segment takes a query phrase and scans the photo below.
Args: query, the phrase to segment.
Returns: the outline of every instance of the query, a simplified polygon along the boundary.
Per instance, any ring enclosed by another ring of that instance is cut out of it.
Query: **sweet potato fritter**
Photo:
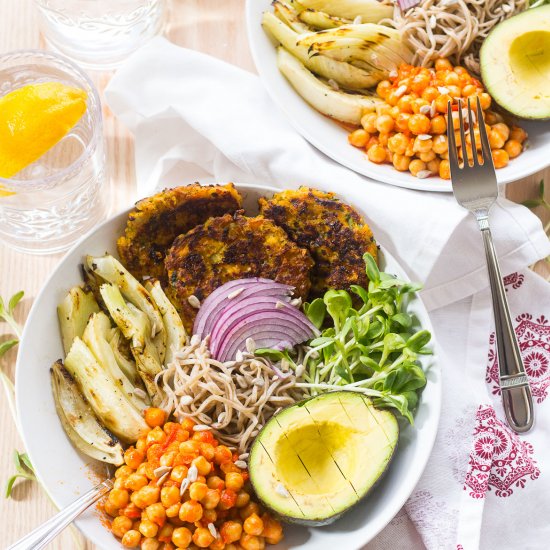
[[[252,218],[244,216],[239,212],[234,215],[226,215],[216,218],[212,218],[205,223],[176,238],[166,257],[165,263],[171,288],[170,297],[178,309],[187,329],[191,327],[197,310],[189,304],[188,299],[192,294],[202,301],[215,289],[230,280],[252,277],[264,277],[295,287],[295,294],[303,299],[307,297],[310,287],[309,273],[313,265],[313,261],[308,251],[292,242],[282,229],[269,220],[260,216]]]
[[[203,186],[195,184],[165,190],[157,194],[139,201],[129,215],[124,235],[119,238],[117,244],[119,255],[122,262],[133,275],[139,278],[146,276],[154,277],[162,281],[166,281],[166,274],[164,260],[167,250],[177,236],[204,222],[211,217],[221,216],[227,213],[233,213],[242,206],[242,198],[232,183],[222,186],[217,185]]]
[[[353,208],[337,199],[334,194],[300,186],[299,190],[288,190],[275,194],[271,200],[263,198],[259,200],[261,214],[272,220],[283,229],[298,246],[308,249],[316,263],[311,274],[313,296],[321,296],[327,289],[347,289],[353,284],[366,286],[367,282],[363,254],[368,251],[377,260],[377,247],[370,228]]]

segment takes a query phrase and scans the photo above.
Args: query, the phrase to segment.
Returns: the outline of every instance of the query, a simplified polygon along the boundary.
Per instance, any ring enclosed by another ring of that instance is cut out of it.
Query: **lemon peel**
[[[87,108],[87,94],[84,90],[68,86],[60,82],[45,82],[25,86],[17,89],[0,98],[0,178],[10,178],[39,158],[58,143],[80,120]],[[14,194],[0,186],[0,197]]]

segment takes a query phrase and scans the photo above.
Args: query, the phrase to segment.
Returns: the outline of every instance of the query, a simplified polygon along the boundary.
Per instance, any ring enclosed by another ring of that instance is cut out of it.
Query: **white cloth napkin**
[[[513,486],[514,498],[497,497],[490,480],[486,487],[487,499],[468,497],[464,489],[476,421],[495,439],[496,425],[506,432],[497,400],[484,380],[492,318],[481,238],[474,220],[448,195],[400,189],[368,180],[331,161],[298,135],[268,97],[257,76],[195,51],[181,49],[158,37],[141,49],[118,71],[105,92],[109,106],[136,136],[136,173],[140,197],[162,188],[198,181],[230,181],[262,183],[288,189],[302,184],[333,191],[362,210],[379,241],[397,257],[412,278],[426,283],[422,296],[432,313],[438,339],[443,350],[444,406],[438,440],[429,465],[405,508],[429,550],[461,547],[470,550],[480,547],[509,549],[543,547],[536,542],[548,528],[540,518],[543,494],[550,494],[548,481],[529,479],[529,472],[514,482],[526,487]],[[522,269],[550,253],[550,246],[538,219],[523,207],[501,198],[491,213],[491,223],[504,274]],[[531,273],[524,273],[520,301],[511,305],[514,316],[527,311],[535,317],[543,315],[550,302],[550,288]],[[539,448],[538,463],[543,462],[544,430],[550,430],[549,403],[537,406],[538,428],[520,442],[530,441]],[[368,548],[385,548],[393,528],[398,538],[409,532],[397,518]],[[512,519],[516,513],[532,517],[530,531],[521,530],[523,542],[530,541],[531,545],[514,546],[520,539],[514,535],[519,523]],[[520,456],[517,452],[503,467],[494,452],[486,459],[491,472],[514,468]],[[478,412],[479,405],[492,405],[497,412],[493,418],[488,408]],[[550,362],[548,339],[542,353],[543,360]],[[418,541],[400,541],[409,549],[418,547]],[[510,435],[509,450],[516,449],[518,440]],[[471,457],[471,473],[482,467]],[[485,519],[480,501],[486,502]]]

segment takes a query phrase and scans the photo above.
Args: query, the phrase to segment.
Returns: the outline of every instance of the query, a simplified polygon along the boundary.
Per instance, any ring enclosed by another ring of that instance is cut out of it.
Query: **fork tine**
[[[488,164],[494,170],[492,155],[484,120],[483,113],[480,102],[479,97],[477,97],[477,108],[478,126],[479,128],[482,146],[482,151],[483,163],[484,165]]]
[[[469,96],[467,101],[468,109],[468,113],[469,131],[472,145],[473,167],[480,166],[478,158],[477,151],[477,143],[475,138],[474,125],[474,114],[470,102],[470,98]]]
[[[465,139],[464,124],[464,119],[462,111],[462,100],[458,98],[458,106],[459,126],[461,145],[463,159],[464,165],[464,169],[470,165],[467,150],[467,144]]]
[[[451,175],[456,174],[459,169],[456,144],[455,139],[454,128],[452,118],[452,104],[449,100],[447,108],[448,106],[447,133],[448,141],[449,163],[450,167]]]

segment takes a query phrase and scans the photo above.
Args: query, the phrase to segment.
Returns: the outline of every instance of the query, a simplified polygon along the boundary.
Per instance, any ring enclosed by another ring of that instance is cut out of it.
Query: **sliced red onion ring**
[[[293,291],[293,287],[279,283],[269,279],[254,277],[253,278],[241,279],[230,281],[215,290],[204,300],[195,320],[193,331],[194,334],[198,334],[201,338],[211,334],[213,325],[216,321],[218,313],[227,306],[230,302],[239,301],[251,295],[248,291],[255,291],[265,290],[265,295],[281,296],[282,301],[286,301]],[[232,298],[228,297],[233,294],[237,294]]]

